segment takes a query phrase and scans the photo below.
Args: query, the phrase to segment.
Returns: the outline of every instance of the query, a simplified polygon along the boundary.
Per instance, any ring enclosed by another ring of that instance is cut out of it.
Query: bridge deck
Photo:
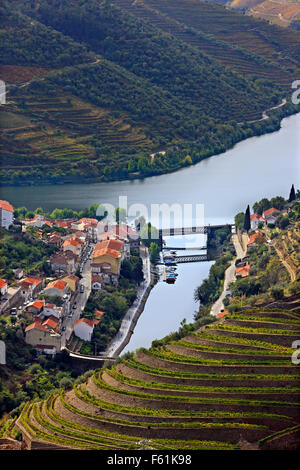
[[[198,226],[184,227],[170,228],[160,229],[159,231],[159,235],[162,236],[174,236],[179,235],[200,234],[207,234],[210,230],[214,230],[230,226],[233,227],[233,225],[231,224],[222,224],[220,225],[214,225]]]

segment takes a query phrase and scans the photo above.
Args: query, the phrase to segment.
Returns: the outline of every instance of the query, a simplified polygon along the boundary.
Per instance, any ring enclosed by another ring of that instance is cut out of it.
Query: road
[[[235,274],[235,263],[236,259],[246,257],[247,249],[243,249],[239,241],[237,234],[232,234],[232,241],[234,245],[236,252],[237,256],[231,262],[230,266],[226,269],[225,274],[223,287],[223,291],[218,299],[213,305],[210,312],[211,315],[216,316],[219,314],[224,307],[223,301],[226,295],[226,290],[230,283],[234,280]]]
[[[286,105],[288,99],[284,98],[281,103],[273,107],[267,109],[262,112],[262,118],[257,120],[247,121],[245,121],[245,122],[250,124],[253,123],[264,121],[264,120],[269,119],[270,116],[266,113],[268,112],[272,110],[273,110],[277,109]],[[237,124],[243,124],[244,122],[240,122]]]
[[[91,291],[91,265],[90,267],[91,260],[87,258],[87,261],[83,263],[82,278],[79,284],[84,286],[84,292],[80,294],[80,288],[75,295],[74,304],[76,301],[76,308],[71,308],[70,315],[72,312],[72,317],[65,316],[63,319],[62,326],[65,330],[61,334],[61,346],[63,349],[66,345],[73,331],[74,322],[80,318],[83,309],[84,309]]]

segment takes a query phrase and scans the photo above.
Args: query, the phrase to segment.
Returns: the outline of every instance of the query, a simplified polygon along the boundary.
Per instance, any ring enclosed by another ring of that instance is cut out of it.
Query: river
[[[77,209],[85,208],[94,203],[118,205],[118,196],[127,196],[128,207],[134,203],[144,204],[150,212],[150,204],[204,204],[204,224],[232,223],[236,213],[243,211],[250,205],[264,197],[270,198],[279,195],[287,198],[292,184],[300,188],[300,114],[283,119],[280,130],[263,136],[251,138],[239,143],[229,151],[202,161],[194,166],[188,167],[174,173],[137,180],[106,183],[38,186],[34,187],[9,187],[1,189],[1,198],[9,201],[16,206],[24,206],[33,209],[40,206],[47,210],[66,207]],[[125,350],[133,350],[141,346],[148,347],[153,339],[161,338],[170,332],[177,330],[183,317],[192,322],[196,305],[193,299],[194,290],[208,274],[210,262],[179,265],[178,269],[179,277],[173,286],[161,282],[156,285],[151,293],[129,344]],[[172,223],[176,226],[179,221],[175,219]]]

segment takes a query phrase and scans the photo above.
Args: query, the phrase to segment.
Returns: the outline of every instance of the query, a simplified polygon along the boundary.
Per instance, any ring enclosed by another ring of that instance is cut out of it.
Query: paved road
[[[237,257],[232,260],[230,265],[225,272],[225,276],[224,280],[223,291],[218,299],[213,305],[210,312],[211,315],[216,316],[219,314],[224,307],[223,301],[226,294],[226,290],[230,283],[234,280],[235,274],[235,263],[236,259],[246,256],[247,249],[243,249],[236,234],[232,234],[232,241],[234,245],[236,251]]]
[[[75,299],[76,305],[75,309],[71,308],[72,318],[64,317],[62,325],[65,329],[62,333],[61,348],[65,347],[67,342],[70,338],[73,331],[74,322],[80,318],[83,309],[84,309],[91,291],[91,268],[90,266],[91,260],[88,259],[83,265],[82,278],[79,284],[84,286],[84,292],[80,294],[80,289],[76,294]]]

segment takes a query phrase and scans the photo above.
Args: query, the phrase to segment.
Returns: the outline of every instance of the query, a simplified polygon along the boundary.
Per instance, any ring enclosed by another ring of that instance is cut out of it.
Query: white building
[[[265,219],[259,214],[255,213],[250,216],[251,228],[251,230],[255,231],[258,227],[259,223],[264,223]]]
[[[2,200],[0,200],[0,226],[6,229],[8,229],[11,224],[12,226],[14,217],[13,216],[14,210],[12,206],[9,202]]]
[[[85,318],[81,318],[74,323],[74,334],[79,338],[85,341],[91,341],[92,334],[93,332],[94,326],[98,324],[100,322],[97,320],[92,320]]]
[[[277,218],[280,214],[280,211],[274,208],[271,208],[263,212],[263,216],[266,222],[266,224],[275,224]]]
[[[2,279],[0,279],[0,293],[2,296],[6,295],[8,287],[6,280]]]
[[[61,280],[55,280],[50,282],[44,290],[44,293],[50,297],[55,296],[63,297],[69,292],[69,288],[67,283],[65,281]]]

